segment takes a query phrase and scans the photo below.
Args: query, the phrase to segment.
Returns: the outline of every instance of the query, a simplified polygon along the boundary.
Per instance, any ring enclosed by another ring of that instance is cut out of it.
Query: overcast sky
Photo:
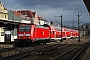
[[[63,23],[67,25],[72,25],[72,23],[73,19],[76,26],[77,24],[76,20],[77,21],[78,21],[77,18],[79,18],[75,15],[80,14],[81,16],[80,17],[80,21],[81,23],[80,24],[89,22],[90,17],[87,9],[83,1],[84,0],[0,0],[4,5],[4,7],[5,7],[10,10],[22,10],[20,9],[24,10],[28,9],[29,10],[37,12],[38,15],[43,17],[45,20],[49,21],[53,21],[58,24],[59,21],[60,23],[60,17],[53,17],[56,16],[61,16],[62,14],[63,18]]]

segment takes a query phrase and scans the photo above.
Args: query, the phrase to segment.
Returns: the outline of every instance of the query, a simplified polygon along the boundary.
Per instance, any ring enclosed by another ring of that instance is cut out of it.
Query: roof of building
[[[31,18],[35,17],[36,12],[32,12],[31,10],[20,10],[16,11],[24,15],[27,15],[27,17]]]
[[[21,16],[22,14],[18,12],[14,11],[14,14],[18,16]]]
[[[7,10],[9,9],[6,9],[4,6],[4,10]]]
[[[14,11],[14,14],[22,19],[26,20],[30,20],[30,18],[26,15],[21,14],[20,12]]]
[[[89,12],[90,14],[90,0],[83,0],[87,8],[87,9]]]
[[[38,19],[44,21],[44,18],[40,16],[38,16]]]

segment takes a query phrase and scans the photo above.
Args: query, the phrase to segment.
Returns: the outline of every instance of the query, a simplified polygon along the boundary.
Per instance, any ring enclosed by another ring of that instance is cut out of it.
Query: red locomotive
[[[73,30],[66,28],[62,28],[62,32],[61,31],[61,27],[57,26],[50,26],[46,24],[42,25],[26,24],[20,24],[18,28],[17,40],[16,38],[15,40],[17,44],[29,43],[27,42],[32,43],[33,42],[38,44],[43,43],[48,43],[52,40],[61,40],[61,37],[62,37],[62,39],[73,38],[74,37],[78,37],[78,31],[77,30]],[[62,36],[61,36],[61,32],[62,34]]]

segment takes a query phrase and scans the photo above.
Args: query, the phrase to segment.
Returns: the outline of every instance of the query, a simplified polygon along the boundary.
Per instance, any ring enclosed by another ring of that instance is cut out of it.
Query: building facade
[[[49,26],[49,22],[47,21],[42,17],[39,17],[38,15],[38,21],[39,19],[38,24],[39,25],[48,24]]]
[[[0,1],[0,19],[3,20],[8,20],[8,11]]]
[[[38,14],[37,16],[36,12],[32,12],[31,10],[18,10],[17,12],[21,13],[21,14],[25,15],[26,19],[26,20],[31,21],[29,22],[37,25],[38,25],[39,20],[38,19]]]
[[[8,11],[4,6],[1,1],[0,4],[0,20],[8,20]],[[0,27],[0,42],[4,42],[4,31],[3,27]]]

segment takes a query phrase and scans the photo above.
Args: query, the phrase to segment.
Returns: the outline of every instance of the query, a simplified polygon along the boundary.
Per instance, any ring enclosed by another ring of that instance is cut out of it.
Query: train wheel
[[[37,41],[37,44],[40,45],[40,41]]]
[[[43,44],[46,44],[46,42],[47,41],[43,40]]]
[[[50,40],[47,40],[47,43],[50,43]]]

